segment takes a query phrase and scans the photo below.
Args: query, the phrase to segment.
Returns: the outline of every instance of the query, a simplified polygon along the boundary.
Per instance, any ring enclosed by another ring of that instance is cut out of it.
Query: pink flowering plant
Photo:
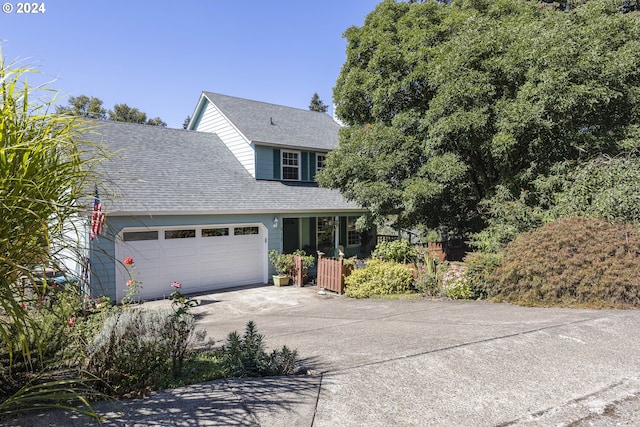
[[[126,290],[125,295],[120,302],[124,305],[133,303],[138,300],[138,296],[142,288],[142,282],[135,278],[135,266],[133,258],[129,257],[124,259],[123,263],[125,266],[129,278],[126,282]]]

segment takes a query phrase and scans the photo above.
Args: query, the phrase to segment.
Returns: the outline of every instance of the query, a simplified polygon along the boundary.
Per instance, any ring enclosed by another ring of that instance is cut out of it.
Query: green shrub
[[[294,267],[294,260],[292,254],[284,254],[280,253],[276,250],[270,250],[268,254],[269,259],[275,270],[278,275],[290,275]]]
[[[408,240],[397,240],[389,242],[382,242],[377,245],[371,256],[373,258],[377,258],[386,261],[392,261],[398,263],[402,263],[406,264],[415,262],[417,257],[417,252],[414,246]]]
[[[183,355],[194,342],[204,338],[195,328],[195,321],[192,315],[185,314],[178,316],[173,309],[150,310],[127,308],[128,309],[113,309],[105,319],[100,330],[87,347],[88,371],[104,381],[109,387],[104,391],[111,395],[130,397],[140,396],[155,388],[165,376],[170,375],[169,365],[176,353]],[[175,348],[178,344],[182,348]]]
[[[384,295],[405,293],[412,291],[413,277],[413,273],[411,269],[405,265],[394,262],[373,259],[368,261],[364,268],[354,270],[345,280],[345,294],[350,297],[359,298],[365,298],[377,295]]]
[[[637,228],[628,225],[614,224],[599,219],[565,218],[523,234],[508,245],[503,260],[497,268],[488,290],[489,296],[519,304],[615,307],[640,306],[640,241]]]
[[[495,270],[499,265],[504,255],[503,253],[481,252],[472,252],[465,257],[464,262],[466,268],[464,273],[464,277],[467,282],[472,293],[472,299],[486,299],[488,295],[487,290],[491,285]]]
[[[440,294],[440,290],[439,269],[438,264],[435,259],[425,254],[423,257],[422,261],[416,263],[416,273],[413,285],[415,290],[420,293],[431,296],[436,296]]]
[[[249,321],[246,326],[244,335],[240,336],[236,331],[229,334],[225,345],[221,348],[220,353],[225,376],[238,377],[252,377],[272,375],[291,375],[294,371],[294,367],[297,356],[297,352],[284,346],[279,350],[274,350],[270,355],[266,352],[262,334],[258,333],[256,325],[253,321]]]
[[[474,299],[475,295],[473,290],[471,287],[469,280],[463,277],[460,277],[449,281],[443,285],[443,292],[446,297],[453,299]]]

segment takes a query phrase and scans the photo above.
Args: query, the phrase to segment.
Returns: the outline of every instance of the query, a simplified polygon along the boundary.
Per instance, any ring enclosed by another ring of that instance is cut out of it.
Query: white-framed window
[[[281,176],[283,180],[300,180],[301,171],[300,164],[300,152],[283,150],[281,152]]]
[[[316,156],[316,171],[320,171],[324,169],[325,169],[325,164],[326,154],[322,153],[317,153]]]
[[[360,233],[356,229],[356,222],[358,218],[354,216],[348,216],[347,219],[347,246],[360,246]]]

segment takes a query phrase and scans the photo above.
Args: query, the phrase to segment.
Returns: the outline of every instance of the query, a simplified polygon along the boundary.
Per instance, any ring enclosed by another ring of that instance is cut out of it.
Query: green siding
[[[257,145],[259,146],[255,146],[255,161],[256,179],[274,179],[274,159],[273,148]]]
[[[255,147],[256,159],[256,179],[268,179],[281,180],[281,150],[278,149],[259,145]],[[312,152],[300,151],[300,172],[301,180],[307,182],[314,182],[317,169],[316,160],[316,153]]]
[[[279,149],[273,149],[273,179],[277,180],[281,179],[281,153]]]

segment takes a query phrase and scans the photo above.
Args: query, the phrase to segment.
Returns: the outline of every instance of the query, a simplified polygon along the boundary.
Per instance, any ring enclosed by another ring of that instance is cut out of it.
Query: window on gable
[[[282,150],[281,155],[282,173],[281,175],[283,180],[300,180],[300,153],[298,152],[288,151]]]
[[[316,170],[319,171],[325,169],[325,159],[326,155],[324,154],[318,154],[320,153],[316,154]]]

